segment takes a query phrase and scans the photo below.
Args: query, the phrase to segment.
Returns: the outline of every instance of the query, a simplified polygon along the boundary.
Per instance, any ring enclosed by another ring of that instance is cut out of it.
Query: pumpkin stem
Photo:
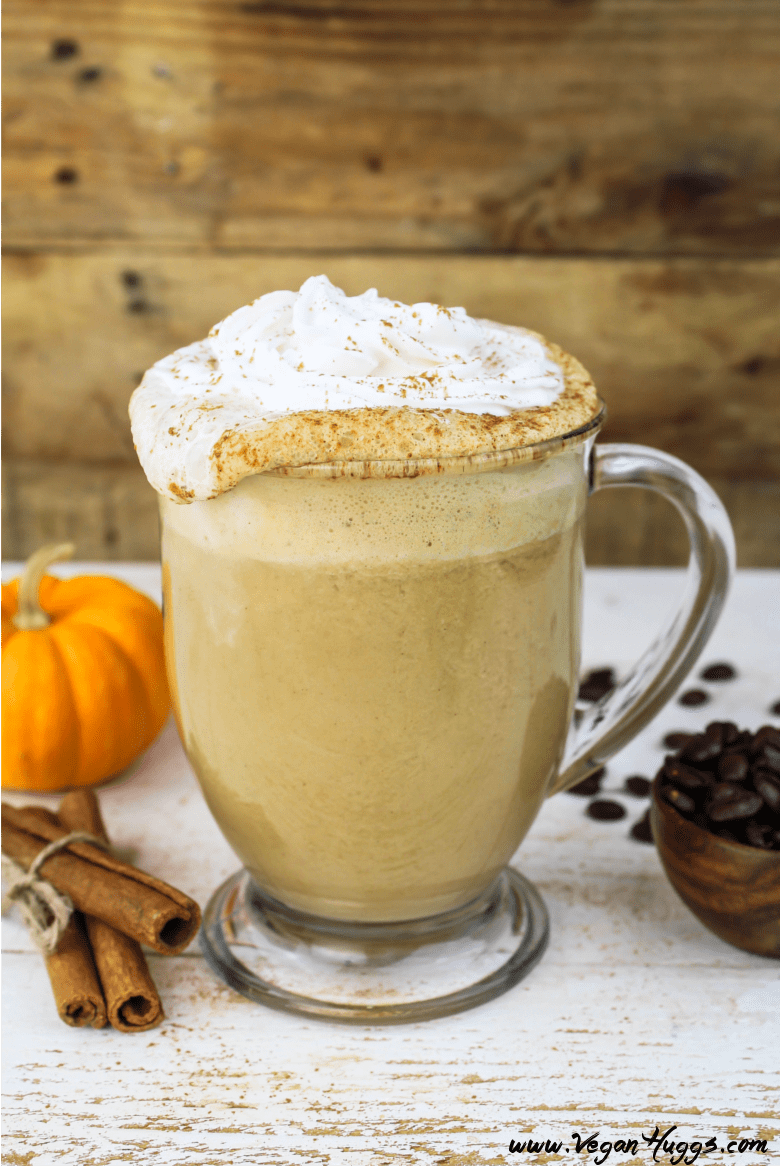
[[[50,565],[56,562],[69,559],[74,555],[75,547],[70,543],[46,545],[31,556],[25,566],[20,581],[18,595],[18,608],[12,619],[14,626],[21,630],[33,630],[46,628],[50,624],[51,618],[41,607],[39,597],[41,579]]]

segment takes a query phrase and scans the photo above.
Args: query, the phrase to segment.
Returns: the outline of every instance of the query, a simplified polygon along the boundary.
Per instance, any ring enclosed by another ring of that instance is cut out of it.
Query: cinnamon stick
[[[103,992],[109,1021],[115,1029],[126,1032],[144,1031],[156,1026],[165,1018],[162,1005],[139,943],[97,918],[87,914],[85,918],[86,929]],[[85,830],[109,842],[94,790],[83,788],[70,792],[62,799],[58,812],[59,821],[68,831]]]
[[[97,1028],[103,1028],[107,1021],[106,1004],[85,928],[83,916],[75,910],[53,953],[44,957],[58,1014],[65,1023],[74,1027],[91,1026]],[[60,823],[55,814],[41,806],[40,815],[56,828],[60,828]]]
[[[39,872],[59,890],[70,897],[77,909],[108,924],[121,932],[163,954],[179,954],[193,938],[200,924],[200,910],[194,901],[166,883],[113,857],[92,844],[74,842],[46,860]],[[69,830],[54,825],[44,811],[31,807],[19,809],[2,803],[2,850],[27,868],[45,845],[67,835]]]
[[[59,1016],[66,1024],[76,1027],[91,1026],[99,1029],[107,1023],[106,1005],[90,947],[84,929],[82,916],[76,912],[72,916],[53,954],[45,956],[46,966]]]

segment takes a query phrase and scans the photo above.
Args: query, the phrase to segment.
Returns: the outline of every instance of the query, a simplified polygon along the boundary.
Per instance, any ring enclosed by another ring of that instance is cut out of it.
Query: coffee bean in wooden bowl
[[[709,723],[702,734],[691,736],[676,754],[668,756],[653,783],[651,818],[653,834],[665,872],[679,896],[704,925],[726,942],[757,955],[780,958],[780,728],[765,726],[754,733],[738,729],[733,723]]]

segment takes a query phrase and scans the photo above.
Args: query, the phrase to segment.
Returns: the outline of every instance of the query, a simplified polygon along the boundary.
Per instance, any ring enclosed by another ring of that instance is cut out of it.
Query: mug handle
[[[568,789],[588,776],[623,747],[653,718],[686,676],[703,649],[721,613],[735,566],[734,536],[726,510],[706,481],[681,460],[652,448],[630,444],[596,445],[591,464],[591,492],[610,487],[641,486],[660,493],[674,504],[685,522],[691,546],[686,581],[677,613],[629,673],[612,692],[580,714],[579,726],[572,726],[560,768],[547,795]]]

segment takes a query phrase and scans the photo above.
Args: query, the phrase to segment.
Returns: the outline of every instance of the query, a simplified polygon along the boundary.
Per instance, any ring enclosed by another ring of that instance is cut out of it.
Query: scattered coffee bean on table
[[[651,789],[651,781],[644,777],[639,775],[631,775],[625,779],[625,787],[628,792],[635,796],[642,797],[646,797],[649,793]]]
[[[692,689],[679,696],[678,701],[679,704],[687,707],[695,707],[703,705],[709,701],[710,697],[706,691],[699,689]]]
[[[780,715],[780,699],[771,705],[770,710],[772,714]]]
[[[578,697],[582,702],[597,702],[615,688],[617,682],[613,668],[608,667],[590,671],[581,681],[578,692]]]
[[[720,663],[715,663],[702,670],[699,677],[706,681],[728,681],[734,679],[737,675],[736,669],[729,663],[722,662]]]
[[[667,756],[658,776],[662,798],[683,816],[705,830],[732,842],[766,850],[780,850],[780,728],[767,725],[754,732],[739,729],[733,722],[711,722],[701,734],[686,737],[675,755]]]
[[[663,737],[663,745],[671,750],[675,751],[683,747],[687,744],[688,740],[692,738],[692,734],[685,732],[671,732]]]
[[[585,797],[592,796],[600,791],[601,782],[606,772],[606,767],[602,767],[582,781],[567,790],[567,791],[576,795]]]
[[[645,843],[653,843],[653,839],[652,828],[650,820],[650,810],[648,808],[640,819],[631,826],[630,835],[635,840]]]
[[[615,821],[621,819],[626,816],[626,811],[622,805],[612,800],[602,799],[593,801],[587,806],[586,814],[593,819],[603,821]]]

